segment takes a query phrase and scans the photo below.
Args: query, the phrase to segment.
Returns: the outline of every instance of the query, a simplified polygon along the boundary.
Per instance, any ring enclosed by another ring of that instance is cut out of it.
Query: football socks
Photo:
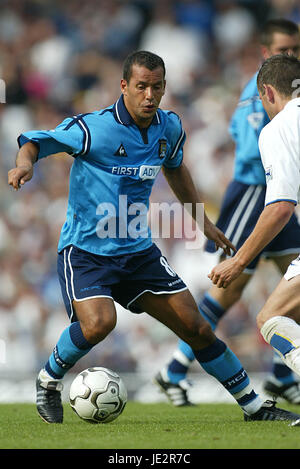
[[[262,406],[262,401],[252,388],[247,374],[239,360],[231,350],[226,345],[223,341],[217,338],[214,343],[203,349],[194,352],[195,357],[206,372],[216,378],[233,397],[243,410],[248,414],[255,413]]]
[[[88,342],[83,335],[80,324],[78,321],[73,323],[63,331],[56,345],[45,366],[47,373],[55,379],[61,379],[70,368],[75,365],[76,362],[90,351],[93,345]]]
[[[170,362],[167,367],[168,377],[172,383],[177,384],[180,380],[185,379],[190,366],[194,359],[194,355],[190,346],[181,340],[179,340],[177,349],[174,353]],[[199,309],[202,315],[210,324],[213,330],[215,330],[219,321],[227,311],[211,296],[206,292],[203,298],[199,305]],[[272,377],[282,385],[289,384],[295,382],[295,378],[291,369],[280,359],[275,352],[273,359]]]

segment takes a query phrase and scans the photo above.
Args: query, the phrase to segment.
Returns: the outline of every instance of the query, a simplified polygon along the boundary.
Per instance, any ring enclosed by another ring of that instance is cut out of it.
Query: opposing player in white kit
[[[257,85],[263,105],[271,120],[269,124],[263,129],[260,135],[259,144],[262,160],[265,170],[267,186],[265,202],[265,207],[252,233],[235,255],[216,266],[209,275],[213,283],[221,288],[226,288],[236,278],[240,275],[245,268],[256,256],[284,227],[294,211],[294,207],[300,200],[300,100],[299,96],[300,74],[300,61],[295,57],[283,55],[278,55],[270,58],[263,63],[257,78]],[[286,273],[257,316],[257,324],[264,338],[279,354],[285,363],[300,376],[300,256],[289,265]]]
[[[231,241],[238,250],[242,246],[253,230],[264,207],[266,188],[266,178],[259,151],[258,142],[261,131],[270,121],[259,97],[257,86],[257,72],[251,78],[241,92],[238,103],[230,121],[229,131],[235,143],[234,169],[232,178],[223,196],[216,225]],[[213,285],[205,291],[198,305],[199,311],[215,330],[233,305],[238,302],[250,281],[257,273],[261,259],[267,259],[281,275],[285,273],[289,265],[300,251],[300,227],[295,212],[284,228],[259,254],[227,289],[220,289]],[[180,339],[166,366],[162,367],[153,380],[167,396],[174,406],[190,405],[190,385],[187,374],[194,360],[194,355],[188,344]],[[298,24],[282,18],[268,20],[262,27],[260,37],[260,52],[264,60],[274,55],[281,54],[300,55],[300,40]],[[275,352],[262,385],[264,392],[272,396],[279,397],[293,404],[300,404],[300,384],[291,369],[285,365]],[[215,244],[208,240],[205,246],[206,252],[215,253]],[[220,254],[220,261],[225,257]]]

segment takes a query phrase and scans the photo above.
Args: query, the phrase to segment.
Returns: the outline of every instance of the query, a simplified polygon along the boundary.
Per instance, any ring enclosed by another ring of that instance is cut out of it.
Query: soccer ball
[[[69,393],[70,405],[79,417],[88,422],[97,423],[107,423],[116,419],[123,411],[127,401],[127,390],[121,378],[115,372],[103,367],[93,367],[85,370],[78,374],[71,384]]]

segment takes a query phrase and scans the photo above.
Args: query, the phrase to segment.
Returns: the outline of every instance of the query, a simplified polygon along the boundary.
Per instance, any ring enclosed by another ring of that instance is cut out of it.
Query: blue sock
[[[75,365],[76,362],[90,351],[93,345],[88,342],[83,335],[79,321],[73,323],[63,331],[56,345],[45,366],[45,369],[49,375],[56,379],[61,379],[71,367]]]
[[[273,356],[272,373],[272,379],[274,376],[275,380],[275,383],[279,385],[286,385],[294,383],[297,381],[295,378],[293,371],[287,366],[284,363],[278,354],[275,352]]]
[[[198,307],[203,317],[209,322],[211,326],[213,331],[215,330],[219,321],[225,313],[226,311],[212,296],[207,293],[206,292],[203,298]]]
[[[169,379],[172,383],[176,384],[183,379],[185,379],[188,370],[191,364],[195,357],[193,352],[191,348],[188,344],[179,339],[178,346],[173,355],[172,359],[167,368],[167,374]]]
[[[178,346],[176,350],[173,355],[172,359],[167,368],[167,372],[169,380],[176,385],[180,380],[185,379],[186,375],[191,364],[195,357],[193,352],[190,346],[181,340],[179,340]],[[200,302],[199,307],[200,312],[205,319],[209,322],[213,330],[215,330],[219,321],[226,311],[224,309],[218,302],[207,293],[205,293],[203,300]]]
[[[262,402],[260,398],[251,387],[249,378],[247,374],[239,360],[232,351],[228,348],[224,342],[217,338],[216,341],[211,345],[203,349],[194,352],[195,357],[206,372],[216,378],[235,399],[245,412],[250,413],[256,412],[261,406]]]

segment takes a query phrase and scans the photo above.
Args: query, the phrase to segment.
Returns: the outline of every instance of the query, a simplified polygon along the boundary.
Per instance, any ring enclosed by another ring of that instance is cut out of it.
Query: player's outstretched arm
[[[195,186],[188,168],[182,163],[179,167],[170,169],[164,167],[163,171],[168,183],[179,201],[183,204],[192,204],[192,216],[197,223],[197,204],[201,203],[198,192]],[[207,238],[215,242],[216,247],[224,250],[227,255],[231,255],[232,251],[235,252],[236,250],[234,246],[225,236],[222,231],[217,228],[209,219],[204,210],[204,226],[199,226],[203,231]]]
[[[213,268],[208,276],[215,285],[220,288],[225,288],[240,275],[250,262],[257,257],[264,247],[271,242],[274,238],[285,226],[294,212],[294,204],[288,201],[278,201],[265,207],[259,218],[255,227],[251,234],[244,243],[233,258],[225,260]]]
[[[16,162],[16,167],[12,169],[8,172],[8,184],[12,186],[16,191],[23,185],[31,179],[33,175],[33,164],[37,161],[38,150],[37,146],[31,143],[32,142],[27,142],[22,146],[17,155]]]

